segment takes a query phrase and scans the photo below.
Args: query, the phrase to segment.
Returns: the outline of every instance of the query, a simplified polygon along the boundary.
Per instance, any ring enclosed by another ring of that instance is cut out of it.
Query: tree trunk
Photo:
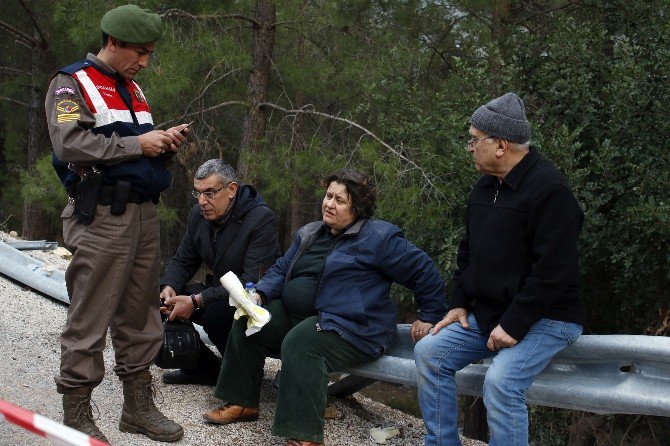
[[[507,59],[509,52],[507,42],[507,23],[510,13],[510,5],[509,0],[492,0],[492,6],[491,39],[495,47],[496,51],[492,51],[490,55],[491,81],[490,89],[492,96],[497,97],[503,93],[504,77],[504,63]]]
[[[293,234],[302,226],[306,223],[301,216],[301,204],[303,200],[303,192],[300,186],[301,179],[294,176],[291,192],[291,210],[290,233]],[[302,135],[303,115],[298,113],[294,120],[293,131],[293,136],[291,140],[291,149],[293,153],[293,160],[299,159],[298,155],[303,149],[303,140]],[[296,60],[299,67],[304,63],[304,37],[299,33],[296,45]],[[295,94],[295,101],[294,108],[298,110],[302,108],[305,104],[303,93],[299,86]],[[301,13],[304,11],[305,2],[303,2]]]
[[[34,178],[33,172],[38,159],[47,154],[49,141],[43,102],[44,94],[41,80],[41,76],[46,70],[46,49],[41,45],[36,45],[33,49],[31,59],[31,80],[28,137],[26,163],[29,178]],[[54,236],[47,213],[40,208],[37,203],[25,201],[24,205],[22,235],[26,239],[37,240],[48,239]],[[37,41],[41,41],[39,33],[34,29],[34,36]]]
[[[274,44],[274,40],[276,16],[276,8],[273,0],[256,0],[256,21],[253,25],[254,33],[252,49],[252,71],[248,83],[248,98],[251,105],[250,110],[244,121],[240,153],[240,161],[238,165],[238,176],[247,183],[255,183],[256,176],[253,166],[253,159],[260,152],[266,132],[267,118],[268,111],[258,105],[267,101],[270,80],[272,55]]]
[[[177,215],[176,220],[171,225],[161,224],[161,267],[162,269],[169,259],[175,254],[185,232],[192,206],[194,202],[191,192],[193,186],[192,173],[188,171],[185,163],[174,158],[170,169],[172,176],[172,185],[166,192],[161,195],[161,201],[163,205],[176,211]],[[190,154],[190,150],[185,150],[181,152]]]

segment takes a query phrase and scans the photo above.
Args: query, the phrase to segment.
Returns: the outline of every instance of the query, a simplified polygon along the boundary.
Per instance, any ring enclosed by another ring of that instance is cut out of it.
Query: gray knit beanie
[[[517,143],[527,143],[530,139],[530,126],[525,114],[525,109],[523,101],[514,93],[510,92],[502,96],[491,101],[485,105],[479,107],[473,114],[470,120],[472,126],[486,133],[491,136]]]

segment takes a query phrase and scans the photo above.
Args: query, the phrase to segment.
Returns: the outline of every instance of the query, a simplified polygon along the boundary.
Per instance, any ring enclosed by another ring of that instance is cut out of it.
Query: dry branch
[[[5,101],[19,105],[29,108],[30,108],[30,104],[11,98],[2,96],[0,96],[0,100]]]
[[[33,47],[38,46],[40,42],[36,39],[25,33],[2,21],[0,21],[0,29],[4,29],[16,37],[22,42],[28,44],[28,46]]]
[[[179,9],[168,9],[160,15],[166,18],[171,18],[175,17],[180,18],[185,18],[193,20],[206,20],[229,19],[234,19],[247,21],[257,26],[261,26],[260,22],[251,17],[240,14],[228,14],[224,13],[195,15]]]
[[[260,107],[268,107],[290,115],[295,115],[303,113],[318,116],[345,123],[361,131],[372,138],[397,157],[420,171],[423,178],[427,185],[442,199],[446,199],[433,182],[430,175],[422,168],[412,160],[408,158],[395,148],[391,146],[371,131],[357,123],[348,119],[333,115],[317,111],[312,109],[313,106],[309,104],[297,110],[290,110],[275,104],[266,102],[258,105]]]

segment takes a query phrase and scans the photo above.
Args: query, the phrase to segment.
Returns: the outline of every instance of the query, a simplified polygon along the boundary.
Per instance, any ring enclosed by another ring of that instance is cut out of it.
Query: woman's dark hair
[[[334,181],[345,186],[346,190],[350,197],[352,204],[352,209],[357,218],[368,218],[372,217],[376,208],[377,189],[373,181],[364,173],[350,169],[344,168],[322,179],[321,184],[325,189]]]

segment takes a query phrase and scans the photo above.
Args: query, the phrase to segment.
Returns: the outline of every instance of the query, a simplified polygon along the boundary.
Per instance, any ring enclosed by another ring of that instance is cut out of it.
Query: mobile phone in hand
[[[185,130],[190,127],[193,123],[195,121],[192,121],[188,123],[180,132],[181,133],[184,135],[185,135]]]

